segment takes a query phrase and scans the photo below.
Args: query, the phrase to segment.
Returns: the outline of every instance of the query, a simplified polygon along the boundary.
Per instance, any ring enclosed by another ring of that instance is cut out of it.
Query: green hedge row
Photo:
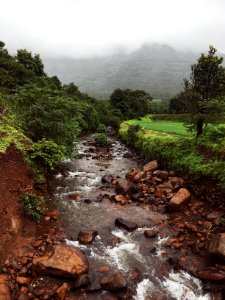
[[[213,157],[207,157],[202,153],[199,152],[199,148],[194,138],[190,137],[182,137],[174,135],[163,134],[142,129],[136,125],[130,125],[125,122],[121,124],[119,132],[122,139],[127,143],[135,148],[139,149],[146,161],[156,159],[162,168],[167,167],[179,171],[180,174],[188,174],[192,175],[193,179],[198,179],[202,177],[208,177],[217,181],[225,189],[225,160],[223,156],[220,160]],[[131,127],[136,126],[136,129]]]

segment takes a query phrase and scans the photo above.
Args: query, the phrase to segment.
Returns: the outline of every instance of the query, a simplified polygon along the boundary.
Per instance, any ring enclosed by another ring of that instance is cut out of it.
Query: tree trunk
[[[203,119],[198,119],[196,125],[197,137],[198,137],[202,134],[203,130]]]

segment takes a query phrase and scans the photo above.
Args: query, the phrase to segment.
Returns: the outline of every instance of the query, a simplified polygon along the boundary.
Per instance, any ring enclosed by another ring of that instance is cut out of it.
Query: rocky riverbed
[[[39,236],[23,255],[2,261],[0,280],[0,299],[17,299],[21,300],[32,299],[112,299],[162,300],[167,299],[198,299],[203,300],[210,299],[219,300],[224,298],[225,262],[225,236],[223,195],[212,185],[191,184],[170,170],[161,170],[155,160],[143,165],[137,155],[113,138],[111,147],[101,148],[95,146],[92,135],[81,139],[78,146],[79,159],[63,161],[58,171],[49,181],[54,209],[46,213],[39,228]]]

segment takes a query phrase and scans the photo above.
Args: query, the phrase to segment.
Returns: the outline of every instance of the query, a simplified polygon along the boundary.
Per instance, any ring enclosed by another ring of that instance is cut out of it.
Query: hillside
[[[140,48],[135,51],[128,54],[120,52],[110,56],[81,59],[55,58],[43,58],[48,74],[57,74],[62,81],[67,83],[72,81],[79,86],[80,90],[98,98],[104,98],[109,96],[115,88],[126,88],[141,89],[145,90],[155,97],[158,97],[167,99],[181,90],[183,78],[188,78],[190,70],[190,65],[196,61],[198,54],[187,52],[180,52],[167,45],[160,45],[156,44],[152,45],[145,44]]]

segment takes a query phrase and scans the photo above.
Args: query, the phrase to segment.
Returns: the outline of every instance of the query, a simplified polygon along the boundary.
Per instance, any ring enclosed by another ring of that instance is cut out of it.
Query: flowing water
[[[139,206],[132,204],[124,206],[111,202],[107,199],[99,202],[99,195],[109,194],[113,194],[113,189],[103,185],[101,181],[102,176],[106,174],[110,174],[118,178],[124,178],[125,174],[133,167],[137,167],[137,160],[130,158],[125,158],[123,153],[129,153],[129,150],[117,140],[113,140],[111,152],[112,156],[103,155],[97,158],[92,146],[90,150],[90,141],[93,137],[89,136],[80,140],[78,147],[80,158],[63,162],[62,172],[60,172],[55,176],[53,196],[61,212],[66,235],[66,243],[69,245],[79,247],[86,252],[90,265],[90,273],[93,273],[100,266],[108,265],[115,269],[123,270],[129,278],[134,270],[141,274],[138,281],[132,283],[133,296],[129,299],[143,300],[148,299],[207,300],[211,299],[209,295],[203,293],[201,284],[199,280],[184,272],[176,272],[169,268],[167,263],[168,255],[165,244],[170,234],[169,229],[165,226],[167,219],[165,214],[162,215],[151,211],[146,207]],[[77,240],[77,235],[81,229],[90,229],[97,230],[99,235],[91,245],[81,245]],[[134,221],[140,226],[136,231],[130,233],[117,228],[114,224],[116,218],[119,217]],[[164,224],[163,229],[158,238],[153,239],[145,239],[143,232],[148,228],[152,228],[156,223],[152,224],[152,220],[157,220],[158,224]],[[82,196],[80,201],[73,201],[69,199],[69,196],[76,193]],[[90,296],[90,299],[102,299],[103,292],[99,292],[98,296]],[[118,244],[112,241],[117,239],[121,240]]]

